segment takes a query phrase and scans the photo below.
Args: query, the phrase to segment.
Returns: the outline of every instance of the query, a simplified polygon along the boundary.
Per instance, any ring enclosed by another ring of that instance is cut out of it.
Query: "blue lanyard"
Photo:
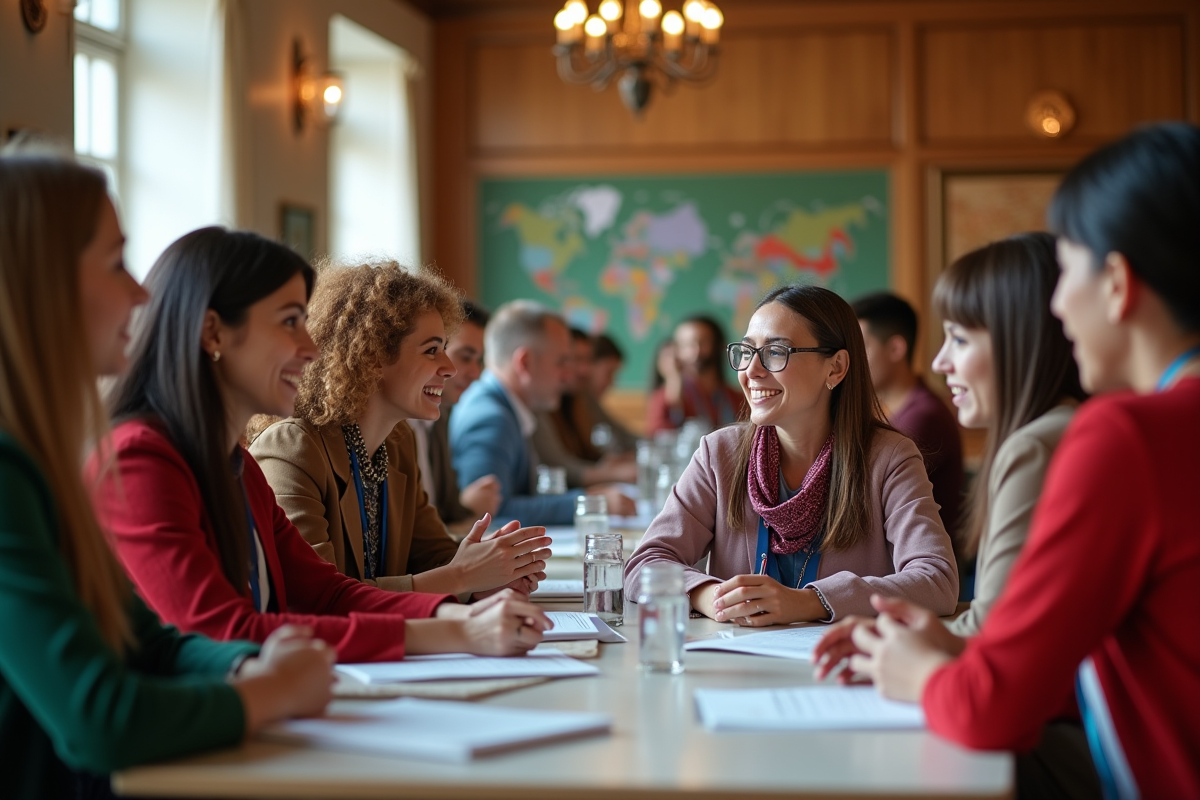
[[[755,562],[752,567],[757,571],[762,570],[762,566],[765,562],[765,574],[777,581],[781,582],[781,576],[776,557],[770,550],[769,544],[770,530],[764,519],[760,517],[757,538]],[[801,588],[816,580],[820,562],[820,552],[813,552],[805,566],[797,588]],[[817,548],[820,540],[814,540],[809,546],[810,550]]]
[[[1156,386],[1156,391],[1161,392],[1169,388],[1176,376],[1188,362],[1200,355],[1200,344],[1189,349],[1176,358],[1167,368],[1159,380]]]
[[[239,483],[242,489],[249,536],[249,559],[250,563],[249,580],[253,603],[255,610],[260,612],[264,610],[261,606],[261,593],[259,579],[258,547],[256,532],[256,525],[250,508],[250,504],[244,481],[239,479]]]
[[[388,482],[386,476],[380,488],[381,495],[380,540],[379,564],[373,566],[369,549],[368,519],[365,504],[365,497],[359,464],[356,454],[351,448],[350,454],[352,474],[359,506],[363,540],[364,564],[364,579],[374,580],[383,570],[382,563],[386,558],[387,535],[388,493]]]

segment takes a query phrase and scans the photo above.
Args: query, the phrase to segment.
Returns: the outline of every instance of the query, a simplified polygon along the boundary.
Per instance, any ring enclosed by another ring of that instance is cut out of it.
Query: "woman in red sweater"
[[[101,483],[97,505],[111,529],[118,554],[141,594],[166,622],[216,638],[261,641],[285,623],[301,623],[337,649],[341,661],[395,660],[409,653],[460,652],[513,656],[536,646],[550,622],[543,612],[506,590],[468,608],[452,603],[449,595],[385,592],[344,576],[313,552],[278,505],[259,467],[238,441],[252,414],[291,415],[300,374],[318,352],[305,329],[306,309],[314,278],[311,266],[287,248],[251,233],[205,228],[185,235],[163,252],[147,278],[152,300],[138,321],[132,344],[132,367],[110,393],[110,409],[116,421],[110,446],[119,477]]]
[[[847,622],[828,633],[815,654],[821,678],[849,655],[851,670],[870,677],[887,697],[922,702],[930,728],[951,740],[975,748],[1026,750],[1035,744],[1044,722],[1077,704],[1106,797],[1200,797],[1200,637],[1196,636],[1200,589],[1200,327],[1200,129],[1184,122],[1149,127],[1093,154],[1068,175],[1054,197],[1049,218],[1057,234],[1061,275],[1052,305],[1074,347],[1085,389],[1109,395],[1090,401],[1078,412],[1055,454],[1026,545],[1003,593],[977,636],[967,641],[954,637],[933,615],[896,600],[874,599],[880,618]]]

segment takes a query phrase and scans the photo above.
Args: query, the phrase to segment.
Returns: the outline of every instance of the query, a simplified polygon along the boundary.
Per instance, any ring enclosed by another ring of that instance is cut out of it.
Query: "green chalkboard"
[[[889,264],[888,174],[884,169],[765,174],[498,179],[481,180],[479,239],[481,299],[492,308],[515,298],[535,299],[562,310],[570,324],[592,332],[607,331],[620,345],[628,358],[617,385],[629,388],[644,386],[654,348],[680,319],[694,313],[709,313],[723,322],[732,338],[740,338],[756,303],[770,288],[783,283],[816,282],[849,297],[888,286]]]

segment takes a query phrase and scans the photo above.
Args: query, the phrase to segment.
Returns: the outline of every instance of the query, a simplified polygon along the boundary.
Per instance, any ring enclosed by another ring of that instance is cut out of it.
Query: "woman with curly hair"
[[[411,654],[450,652],[504,655],[521,654],[538,644],[551,621],[528,600],[508,590],[467,609],[447,593],[387,592],[350,578],[319,557],[288,520],[254,458],[239,443],[254,414],[291,415],[303,370],[319,354],[306,329],[307,307],[315,274],[295,252],[255,234],[210,227],[189,233],[166,248],[146,279],[152,298],[133,330],[130,370],[113,388],[108,401],[115,421],[110,447],[120,480],[105,480],[97,492],[102,518],[109,523],[115,548],[140,593],[166,622],[222,640],[240,638],[261,642],[278,629],[300,623],[336,650],[340,661],[389,661]]]
[[[465,599],[507,586],[527,595],[543,577],[550,540],[541,528],[520,528],[512,522],[491,538],[483,539],[490,517],[485,514],[459,546],[450,538],[423,488],[418,470],[415,437],[405,419],[438,419],[443,385],[456,372],[446,352],[447,340],[463,322],[458,293],[440,276],[409,272],[392,260],[324,268],[309,307],[308,329],[321,352],[300,381],[295,416],[270,425],[250,446],[285,512],[316,552],[345,574],[387,590],[449,593]]]

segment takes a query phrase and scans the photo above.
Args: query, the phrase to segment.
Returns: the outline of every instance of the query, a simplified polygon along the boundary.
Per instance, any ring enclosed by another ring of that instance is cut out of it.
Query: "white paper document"
[[[825,625],[815,627],[791,627],[744,635],[736,635],[688,642],[685,646],[685,650],[713,650],[803,660],[810,660],[815,646],[828,629]]]
[[[793,730],[886,730],[921,729],[925,727],[923,711],[919,705],[888,700],[880,697],[876,689],[870,686],[812,686],[781,689],[697,689],[694,694],[698,712],[704,727],[714,731]]]
[[[557,579],[554,580],[545,580],[540,582],[537,589],[530,596],[532,600],[583,600],[583,580]]]
[[[464,762],[476,757],[549,742],[611,732],[611,719],[603,714],[504,708],[464,702],[402,698],[396,700],[376,702],[350,712],[309,719],[288,720],[269,727],[262,732],[263,738],[326,749],[366,752],[424,760]]]
[[[596,615],[580,612],[546,612],[548,616],[554,624],[553,628],[545,633],[543,640],[548,642],[582,640],[595,640],[603,642],[627,642],[626,638],[614,630]]]
[[[337,665],[337,670],[362,683],[372,684],[438,680],[499,678],[504,677],[572,677],[597,675],[599,669],[551,650],[519,657],[484,657],[467,654],[447,654],[411,656],[402,661]]]

